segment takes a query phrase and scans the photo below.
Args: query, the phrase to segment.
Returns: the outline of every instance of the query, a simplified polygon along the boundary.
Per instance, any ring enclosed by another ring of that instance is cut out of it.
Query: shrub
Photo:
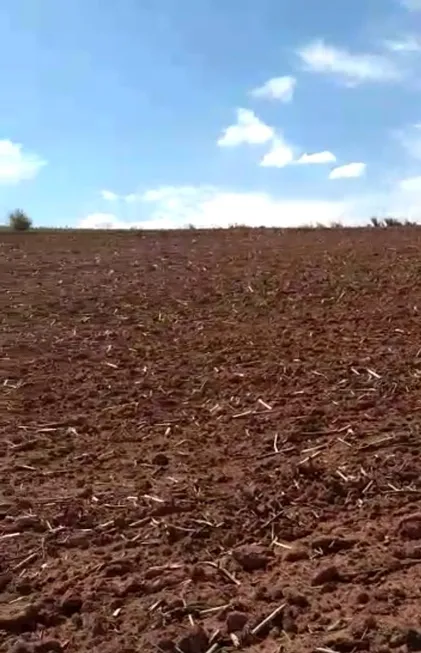
[[[384,219],[384,223],[386,227],[395,227],[402,226],[403,224],[399,219],[392,217],[387,217]]]
[[[30,229],[32,225],[32,221],[28,215],[24,211],[17,209],[9,214],[9,224],[10,228],[16,231],[26,231]]]

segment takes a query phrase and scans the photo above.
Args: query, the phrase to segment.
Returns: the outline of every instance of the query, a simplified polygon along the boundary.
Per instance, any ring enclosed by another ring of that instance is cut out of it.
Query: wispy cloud
[[[296,162],[298,164],[325,164],[332,163],[336,162],[336,156],[332,152],[328,151],[320,151],[322,152],[310,153],[312,154],[304,153],[298,158]]]
[[[273,100],[278,100],[287,103],[292,101],[296,84],[296,79],[291,76],[283,76],[272,78],[267,81],[261,86],[256,88],[251,91],[251,95],[256,98],[268,99]]]
[[[398,54],[413,54],[421,52],[421,40],[419,37],[412,35],[405,35],[398,39],[392,40],[388,40],[384,41],[384,47],[391,52]]]
[[[402,74],[393,61],[382,55],[367,53],[353,53],[346,50],[325,44],[323,40],[315,40],[302,48],[297,52],[306,70],[316,73],[334,76],[348,85],[355,85],[367,82],[385,82],[394,81],[400,78]]]
[[[36,177],[40,171],[47,163],[44,159],[33,153],[25,151],[22,145],[8,140],[0,140],[0,184],[5,185],[13,185],[25,180],[30,180]]]
[[[421,11],[421,0],[400,0],[400,4],[406,9],[414,12]]]
[[[126,195],[115,193],[117,192],[103,189],[99,193],[102,199],[108,202],[126,202],[127,204],[131,204],[139,200],[139,195],[135,193],[131,193]]]
[[[221,147],[234,147],[243,144],[249,144],[254,145],[268,143],[274,136],[274,130],[258,118],[253,111],[242,108],[237,109],[237,122],[224,130],[222,136],[218,139],[217,144]]]
[[[106,201],[112,202],[117,200],[120,199],[120,196],[114,192],[109,190],[101,190],[100,193],[101,197]]]
[[[406,151],[409,156],[417,160],[421,160],[421,123],[417,123],[396,132],[395,136],[400,143]]]
[[[366,170],[366,164],[361,162],[355,162],[347,164],[334,168],[329,175],[329,179],[334,180],[339,179],[356,178],[360,177],[364,175]]]

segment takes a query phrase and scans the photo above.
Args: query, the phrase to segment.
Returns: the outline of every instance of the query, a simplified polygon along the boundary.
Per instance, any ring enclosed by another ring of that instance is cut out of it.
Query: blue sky
[[[0,40],[2,95],[0,106],[0,210],[4,213],[17,206],[25,209],[39,225],[125,226],[136,225],[167,227],[194,224],[208,226],[233,223],[293,225],[337,220],[360,222],[375,213],[399,213],[421,221],[421,0],[128,0],[3,0],[0,6]]]

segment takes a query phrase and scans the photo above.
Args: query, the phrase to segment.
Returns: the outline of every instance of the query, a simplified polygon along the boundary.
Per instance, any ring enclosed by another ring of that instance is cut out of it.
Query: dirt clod
[[[4,604],[0,606],[0,630],[16,633],[21,633],[35,629],[39,612],[37,607],[32,604],[22,605],[18,603],[13,604]]]
[[[226,619],[226,625],[228,633],[234,632],[238,632],[242,630],[248,621],[248,614],[238,611],[228,612]]]
[[[421,629],[409,628],[406,634],[406,643],[409,651],[421,651]]]
[[[179,650],[183,653],[204,653],[207,651],[209,639],[203,628],[199,627],[194,627],[189,633],[185,635],[177,642],[177,646]]]
[[[162,467],[166,467],[169,463],[169,459],[167,455],[163,453],[157,453],[152,459],[152,464]]]
[[[302,560],[305,560],[309,558],[309,552],[303,547],[295,547],[291,549],[286,551],[283,557],[284,560],[290,562],[294,562]]]
[[[324,644],[328,647],[340,653],[349,653],[361,647],[361,642],[354,637],[353,634],[346,629],[333,632],[329,634],[324,637]]]
[[[62,653],[63,649],[62,645],[59,641],[52,639],[46,639],[42,641],[35,644],[34,648],[36,653]]]
[[[353,547],[358,543],[358,539],[350,537],[346,538],[338,536],[320,536],[312,539],[311,544],[312,548],[320,550],[325,554],[331,554],[339,552],[339,551],[349,549]]]
[[[399,524],[399,530],[400,534],[403,538],[407,538],[412,540],[421,539],[421,513],[416,513],[403,517]]]
[[[236,548],[233,552],[233,557],[242,568],[244,571],[251,572],[258,570],[265,569],[267,566],[273,554],[270,550],[262,546],[253,544],[251,545],[246,545]]]
[[[335,565],[330,565],[320,568],[315,574],[312,579],[312,585],[322,585],[327,583],[338,582],[341,578],[339,571]]]
[[[61,602],[61,610],[64,615],[69,617],[81,610],[83,604],[83,600],[80,596],[73,594],[64,597]]]
[[[34,653],[35,651],[35,647],[33,643],[29,642],[26,641],[22,639],[18,639],[12,646],[10,650],[10,653]]]

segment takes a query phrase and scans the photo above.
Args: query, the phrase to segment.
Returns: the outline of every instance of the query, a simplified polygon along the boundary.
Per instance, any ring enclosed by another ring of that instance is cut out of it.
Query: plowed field
[[[240,229],[214,232],[134,233],[0,233],[0,651],[19,653],[221,653],[231,651],[281,653],[421,651],[421,229],[277,231]]]

